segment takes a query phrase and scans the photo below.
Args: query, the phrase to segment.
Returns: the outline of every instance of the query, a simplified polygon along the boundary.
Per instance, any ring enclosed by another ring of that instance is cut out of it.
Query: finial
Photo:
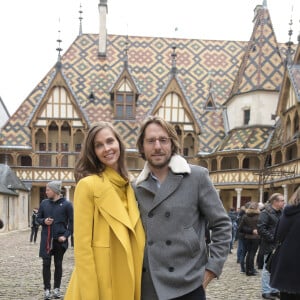
[[[172,66],[171,73],[176,74],[177,70],[176,65],[176,56],[177,58],[176,50],[176,46],[174,45],[172,46],[173,52],[171,55],[172,59]]]
[[[266,8],[267,8],[267,0],[263,0],[263,7]]]
[[[60,35],[61,31],[59,29],[58,31],[58,37],[57,41],[58,43],[58,47],[56,49],[58,52],[58,54],[57,67],[60,67],[61,61],[61,51],[63,50],[60,45],[61,45],[62,39],[61,41]],[[59,22],[60,24],[60,20],[59,18]]]
[[[292,61],[292,47],[293,43],[291,39],[293,32],[292,27],[293,23],[292,18],[293,11],[293,7],[292,5],[292,10],[290,22],[289,21],[290,28],[288,32],[289,37],[289,41],[286,43],[287,47],[287,64],[290,64]]]
[[[83,11],[82,10],[82,6],[80,2],[79,18],[80,23],[79,26],[79,36],[82,35],[82,19],[83,19],[82,15]]]
[[[124,67],[127,68],[128,66],[128,55],[129,45],[128,36],[127,34],[125,42],[124,55]]]

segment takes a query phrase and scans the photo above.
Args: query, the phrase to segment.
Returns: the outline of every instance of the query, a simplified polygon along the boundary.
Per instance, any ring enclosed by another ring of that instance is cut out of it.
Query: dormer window
[[[117,92],[115,104],[115,117],[118,119],[130,119],[134,117],[134,108],[133,93],[131,92]]]
[[[135,102],[136,94],[129,79],[127,77],[123,77],[114,93],[114,114],[116,119],[133,119],[135,116]]]

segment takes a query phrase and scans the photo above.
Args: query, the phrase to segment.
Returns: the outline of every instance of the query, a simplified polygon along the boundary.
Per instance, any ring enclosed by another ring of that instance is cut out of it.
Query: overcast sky
[[[83,33],[99,33],[99,17],[98,6],[99,0],[53,0],[49,1],[41,0],[0,0],[0,7],[1,14],[0,23],[1,44],[0,57],[0,96],[4,102],[10,114],[13,114],[25,99],[55,63],[57,59],[57,41],[59,34],[62,41],[61,47],[64,53],[75,39],[79,32],[79,9],[81,4],[83,13],[82,18]],[[188,38],[222,40],[234,40],[249,41],[253,27],[252,22],[256,5],[262,4],[263,0],[144,0],[107,0],[108,5],[107,26],[108,34]],[[267,3],[273,25],[278,42],[287,42],[291,16],[293,20],[293,34],[292,41],[296,43],[300,28],[300,0],[268,0]]]

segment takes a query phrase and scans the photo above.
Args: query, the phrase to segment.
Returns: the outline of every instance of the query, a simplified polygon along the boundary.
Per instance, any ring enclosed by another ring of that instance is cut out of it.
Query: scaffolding
[[[259,185],[262,189],[264,192],[264,189],[265,185],[269,185],[269,190],[272,194],[274,191],[275,183],[279,181],[286,181],[290,184],[294,184],[297,171],[296,173],[296,163],[293,169],[292,169],[288,171],[283,169],[283,168],[279,170],[274,170],[266,168],[267,169],[263,169],[256,173],[255,174],[259,175]]]

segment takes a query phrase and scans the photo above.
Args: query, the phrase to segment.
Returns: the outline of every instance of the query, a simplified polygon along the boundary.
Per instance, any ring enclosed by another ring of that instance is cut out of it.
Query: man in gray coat
[[[215,277],[219,277],[230,249],[231,233],[231,222],[209,177],[207,169],[201,167],[188,164],[184,158],[178,155],[180,147],[176,131],[171,124],[158,117],[148,117],[141,126],[137,142],[138,150],[146,161],[144,168],[135,183],[135,191],[147,239],[146,243],[143,270],[141,300],[166,300],[175,299],[179,300],[205,299],[205,290],[209,282]],[[208,256],[205,239],[206,220],[208,222],[211,232],[211,242]]]

